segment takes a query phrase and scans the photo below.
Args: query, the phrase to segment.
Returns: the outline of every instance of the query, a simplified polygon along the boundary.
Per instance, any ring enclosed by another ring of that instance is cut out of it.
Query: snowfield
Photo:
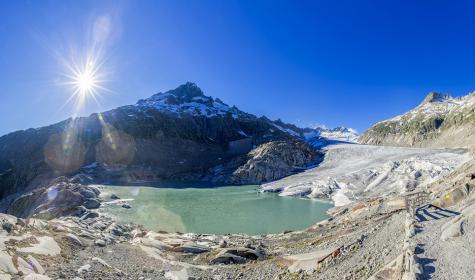
[[[351,144],[341,144],[326,147],[325,159],[319,166],[298,174],[290,176],[280,180],[262,185],[263,191],[279,192],[281,196],[306,196],[310,198],[329,198],[333,200],[336,206],[341,206],[358,199],[412,191],[417,187],[421,187],[449,173],[470,159],[466,151],[461,149],[447,149],[441,150],[417,148],[388,147]]]

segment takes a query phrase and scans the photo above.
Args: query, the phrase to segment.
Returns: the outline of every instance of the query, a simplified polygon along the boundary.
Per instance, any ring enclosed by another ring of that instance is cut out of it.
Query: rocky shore
[[[119,224],[110,217],[100,215],[90,201],[94,199],[101,204],[96,188],[79,183],[77,178],[68,181],[62,178],[52,182],[49,186],[21,196],[11,201],[8,211],[24,218],[6,214],[1,215],[1,245],[0,269],[2,279],[204,279],[314,279],[319,277],[323,279],[357,279],[369,276],[385,263],[401,252],[400,246],[391,247],[385,244],[401,244],[404,234],[402,230],[404,221],[403,211],[400,205],[391,200],[363,201],[344,209],[333,209],[333,217],[304,231],[260,236],[251,236],[235,234],[225,235],[155,232],[146,230],[141,225]],[[56,196],[49,200],[43,199],[55,189]],[[16,211],[27,204],[32,206],[22,211]],[[359,262],[362,267],[354,267]]]
[[[434,256],[454,255],[458,249],[468,260],[474,254],[469,250],[472,231],[475,177],[466,174],[475,174],[474,163],[470,161],[450,174],[414,191],[427,191],[430,203],[435,207],[434,213],[425,214],[424,208],[414,215],[407,211],[405,199],[408,194],[397,194],[362,199],[328,210],[331,217],[303,231],[254,236],[235,234],[224,235],[158,232],[148,230],[140,225],[120,223],[99,211],[102,204],[108,203],[101,198],[99,188],[87,184],[87,176],[77,176],[69,179],[64,177],[54,180],[47,186],[3,201],[2,205],[8,214],[0,214],[0,279],[215,279],[428,279],[449,279],[451,274],[456,273],[463,278],[469,274],[469,268],[457,272],[454,261],[446,260],[444,264],[426,262]],[[122,211],[128,211],[126,202],[114,195],[107,200],[123,205]],[[442,208],[445,213],[460,213],[452,215],[442,215],[436,220],[428,219]]]

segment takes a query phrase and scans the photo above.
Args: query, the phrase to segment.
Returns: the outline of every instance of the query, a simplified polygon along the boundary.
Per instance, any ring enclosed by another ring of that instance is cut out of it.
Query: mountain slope
[[[102,181],[118,180],[123,181],[168,179],[191,180],[198,180],[209,175],[212,168],[232,162],[237,163],[232,168],[237,168],[252,157],[251,150],[264,143],[275,141],[301,141],[306,130],[279,121],[272,121],[264,117],[257,117],[225,104],[221,101],[204,95],[200,88],[192,83],[186,83],[173,90],[157,94],[134,105],[120,107],[116,109],[87,117],[67,120],[50,126],[11,133],[0,138],[0,197],[28,188],[36,187],[47,179],[62,175],[70,175],[80,172],[88,172],[94,179]],[[305,160],[312,161],[319,154],[306,149]],[[284,145],[288,149],[300,149],[301,145]],[[294,168],[290,160],[286,163],[288,169]],[[248,182],[260,183],[252,179]]]
[[[412,110],[402,115],[377,123],[367,130],[359,139],[359,143],[366,144],[400,146],[431,147],[471,147],[475,141],[475,94],[471,94],[458,98],[456,98],[438,93],[430,93],[421,104]]]

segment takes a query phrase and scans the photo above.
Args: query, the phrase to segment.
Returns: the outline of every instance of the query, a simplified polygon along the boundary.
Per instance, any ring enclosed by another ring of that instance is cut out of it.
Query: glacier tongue
[[[350,144],[341,144],[326,147],[326,155],[324,161],[317,167],[306,171],[262,186],[263,190],[279,192],[283,196],[306,196],[312,198],[329,198],[333,200],[336,206],[341,206],[360,198],[382,196],[394,193],[402,193],[413,190],[446,175],[465,162],[469,160],[469,155],[463,150],[438,150],[414,148],[387,147]]]

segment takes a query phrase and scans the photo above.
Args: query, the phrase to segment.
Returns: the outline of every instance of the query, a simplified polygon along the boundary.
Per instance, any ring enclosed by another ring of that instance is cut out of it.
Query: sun
[[[71,88],[71,95],[63,106],[71,102],[74,102],[74,112],[79,113],[86,107],[91,104],[88,102],[91,100],[99,104],[98,99],[100,93],[107,90],[104,86],[104,75],[103,70],[101,70],[102,63],[96,58],[89,56],[84,60],[78,59],[66,64],[69,73],[63,75],[68,79],[63,83]]]
[[[83,94],[87,94],[93,92],[93,90],[97,85],[96,78],[90,71],[86,71],[83,73],[79,73],[76,78],[75,80],[78,91]]]
[[[75,92],[83,97],[87,95],[94,95],[99,86],[100,81],[99,81],[97,73],[97,69],[91,60],[82,67],[74,72],[73,81],[72,83],[75,87]]]
[[[112,92],[104,86],[108,81],[106,78],[107,74],[104,68],[105,60],[99,54],[93,55],[95,52],[91,51],[89,55],[85,56],[73,56],[69,59],[62,59],[65,69],[65,70],[62,74],[63,79],[60,83],[68,87],[66,93],[71,94],[64,103],[60,109],[64,108],[67,104],[72,104],[72,115],[77,116],[87,111],[90,106],[101,106],[99,101],[103,98],[102,94],[106,92]]]

